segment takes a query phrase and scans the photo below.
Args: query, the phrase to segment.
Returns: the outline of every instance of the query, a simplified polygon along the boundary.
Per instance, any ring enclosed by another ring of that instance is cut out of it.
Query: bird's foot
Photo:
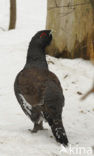
[[[33,129],[34,130],[28,129],[30,133],[36,133],[41,130],[49,130],[45,128],[41,129],[37,129],[39,130]]]
[[[45,129],[41,123],[39,124],[35,123],[34,126],[33,130],[29,129],[29,130],[31,133],[35,133],[40,130],[48,130],[46,129]]]

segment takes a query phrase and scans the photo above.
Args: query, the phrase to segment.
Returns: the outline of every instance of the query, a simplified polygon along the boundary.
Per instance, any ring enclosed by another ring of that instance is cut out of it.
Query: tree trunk
[[[10,0],[10,18],[9,31],[11,29],[15,29],[16,21],[16,0]]]
[[[47,15],[47,19],[46,28],[48,29],[52,29],[54,30],[53,35],[53,41],[51,45],[47,50],[49,54],[54,56],[61,57],[72,58],[76,58],[80,57],[86,59],[94,59],[94,0],[48,0]]]

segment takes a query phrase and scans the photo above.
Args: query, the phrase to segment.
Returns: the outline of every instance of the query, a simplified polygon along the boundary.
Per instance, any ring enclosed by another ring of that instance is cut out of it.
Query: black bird
[[[52,35],[51,30],[42,30],[44,31],[40,31],[37,33],[35,35],[32,39],[29,45],[27,56],[26,63],[23,69],[18,74],[15,81],[14,85],[14,89],[16,97],[24,112],[32,121],[34,123],[34,127],[32,131],[32,132],[36,132],[43,129],[43,118],[46,120],[51,128],[53,134],[58,142],[66,146],[68,145],[68,141],[64,127],[62,121],[62,111],[64,104],[64,97],[62,89],[59,81],[56,75],[50,71],[49,71],[46,59],[45,49],[50,43],[52,39]]]

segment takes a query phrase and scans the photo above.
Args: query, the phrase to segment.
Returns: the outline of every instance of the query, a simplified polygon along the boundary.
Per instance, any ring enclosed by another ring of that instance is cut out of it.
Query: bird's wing
[[[18,87],[21,94],[23,95],[27,102],[31,104],[32,106],[36,105],[40,105],[44,102],[43,101],[42,97],[45,86],[45,81],[44,83],[45,79],[42,76],[42,74],[35,70],[32,69],[28,70],[29,69],[21,71],[17,78],[18,83]]]

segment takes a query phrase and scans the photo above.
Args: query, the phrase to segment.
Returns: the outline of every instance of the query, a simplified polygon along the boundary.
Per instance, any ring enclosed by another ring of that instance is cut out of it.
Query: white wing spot
[[[28,112],[29,115],[31,115],[32,106],[27,102],[22,94],[19,94],[20,97],[23,103],[23,105],[24,109]]]

